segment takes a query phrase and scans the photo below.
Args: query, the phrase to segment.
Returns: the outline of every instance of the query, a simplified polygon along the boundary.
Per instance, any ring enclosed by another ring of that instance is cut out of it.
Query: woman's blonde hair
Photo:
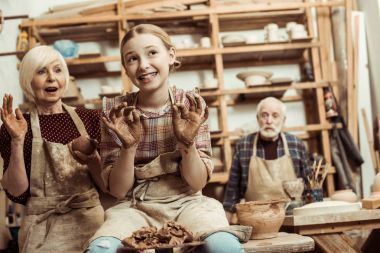
[[[149,24],[140,24],[133,27],[126,33],[121,42],[120,47],[121,58],[123,66],[126,67],[125,64],[123,54],[123,47],[128,41],[134,37],[139,34],[151,34],[161,39],[161,40],[167,49],[170,50],[170,48],[175,48],[171,41],[170,36],[161,28],[155,25]],[[174,70],[180,67],[181,63],[176,59],[173,64],[173,65],[170,66],[170,70]]]
[[[60,53],[56,50],[51,47],[43,45],[44,46],[38,46],[33,48],[26,53],[20,65],[19,75],[19,79],[20,85],[26,98],[31,102],[35,102],[35,95],[31,83],[36,72],[40,69],[53,61],[57,59],[60,61],[65,78],[64,91],[66,91],[68,87],[69,81],[69,73],[67,65],[64,59]]]

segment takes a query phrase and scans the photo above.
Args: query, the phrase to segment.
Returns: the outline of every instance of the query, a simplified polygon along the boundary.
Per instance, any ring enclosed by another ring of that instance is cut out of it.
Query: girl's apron
[[[198,236],[220,229],[225,228],[229,226],[224,210],[220,202],[214,199],[203,196],[200,191],[194,192],[191,188],[182,178],[180,172],[181,155],[179,150],[174,151],[161,154],[148,164],[140,167],[135,167],[135,184],[127,197],[118,204],[106,211],[105,217],[105,222],[91,240],[93,240],[101,236],[112,236],[121,240],[132,235],[133,232],[145,226],[155,226],[159,228],[166,222],[172,220],[176,221],[184,225]],[[169,89],[171,103],[174,103],[173,95]]]
[[[31,112],[31,127],[33,135],[30,186],[31,196],[27,202],[23,222],[19,234],[19,245],[21,252],[56,252],[79,251],[83,250],[86,242],[91,237],[104,221],[104,212],[99,200],[99,195],[92,182],[87,165],[82,165],[76,161],[70,152],[67,145],[49,142],[42,139],[37,111],[35,107]],[[72,107],[63,105],[82,136],[88,136],[83,123]]]
[[[287,180],[296,179],[293,163],[290,154],[287,142],[284,134],[280,133],[284,147],[285,154],[283,156],[273,160],[266,160],[261,158],[256,155],[257,148],[257,144],[259,133],[255,137],[253,144],[253,153],[250,160],[249,168],[247,189],[245,195],[245,200],[248,201],[265,200],[286,199],[288,198],[283,189],[282,185],[282,181]]]

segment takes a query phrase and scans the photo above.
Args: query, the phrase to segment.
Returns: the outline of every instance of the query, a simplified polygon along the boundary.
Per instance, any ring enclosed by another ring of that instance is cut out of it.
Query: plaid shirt
[[[171,102],[169,100],[165,106],[158,112],[150,112],[141,110],[137,105],[136,109],[147,118],[142,119],[143,131],[140,142],[137,149],[135,159],[135,166],[140,166],[148,163],[161,154],[173,151],[177,148],[177,141],[173,131]],[[108,182],[109,174],[112,169],[113,163],[118,159],[121,146],[121,142],[116,135],[116,134],[106,128],[104,124],[101,124],[101,134],[100,153],[103,163],[103,167],[102,176],[108,188]],[[212,152],[211,147],[210,135],[207,120],[200,128],[195,139],[196,147],[202,160],[205,164],[210,178],[213,169],[213,165],[210,157]],[[105,98],[103,101],[103,110],[107,118],[110,111],[113,107],[127,101],[128,105],[132,105],[137,98],[138,92],[133,92],[120,97],[112,98]],[[189,107],[189,102],[185,94],[189,93],[193,95],[195,94],[191,91],[186,92],[181,89],[177,89],[173,86],[172,91],[176,102],[183,102],[188,109]],[[203,111],[206,107],[205,101],[201,98]]]
[[[249,165],[253,150],[253,142],[257,133],[252,133],[240,139],[236,146],[233,160],[231,168],[229,180],[227,184],[223,203],[224,209],[231,212],[235,211],[234,205],[244,198],[247,187],[248,179]],[[284,133],[287,141],[289,150],[297,177],[303,177],[306,181],[306,176],[309,172],[308,163],[308,155],[304,143],[295,136],[288,133]],[[265,157],[263,146],[259,137],[257,144],[257,156],[261,158]],[[278,142],[277,151],[277,157],[281,157],[285,154],[281,137]]]

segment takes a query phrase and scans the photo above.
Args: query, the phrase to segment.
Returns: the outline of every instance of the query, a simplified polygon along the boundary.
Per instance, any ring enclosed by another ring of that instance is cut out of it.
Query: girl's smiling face
[[[137,34],[125,43],[122,49],[126,72],[126,73],[133,83],[142,91],[147,91],[156,90],[162,88],[167,89],[168,83],[168,78],[170,70],[170,65],[173,65],[175,60],[175,50],[172,46],[170,49],[166,48],[164,44],[160,38],[152,34],[145,33],[143,34]]]

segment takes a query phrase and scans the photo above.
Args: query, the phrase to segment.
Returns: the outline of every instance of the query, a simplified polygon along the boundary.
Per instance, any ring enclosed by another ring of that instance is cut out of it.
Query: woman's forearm
[[[12,195],[17,197],[24,193],[28,188],[29,184],[25,167],[24,156],[23,145],[24,147],[24,141],[18,140],[13,140],[12,138],[11,145],[11,154],[9,163],[8,167],[3,176],[2,183],[3,187]]]
[[[126,149],[121,148],[120,155],[118,159],[114,164],[111,171],[109,179],[109,185],[110,193],[114,196],[119,199],[125,197],[128,192],[134,184],[134,160],[136,152],[137,146]]]
[[[189,147],[186,147],[181,144],[178,145],[182,145],[179,148],[182,156],[181,167],[181,173],[183,177],[189,185],[193,190],[198,191],[202,189],[206,184],[208,175],[207,171],[206,166],[202,160],[196,148],[195,144],[193,144]]]

